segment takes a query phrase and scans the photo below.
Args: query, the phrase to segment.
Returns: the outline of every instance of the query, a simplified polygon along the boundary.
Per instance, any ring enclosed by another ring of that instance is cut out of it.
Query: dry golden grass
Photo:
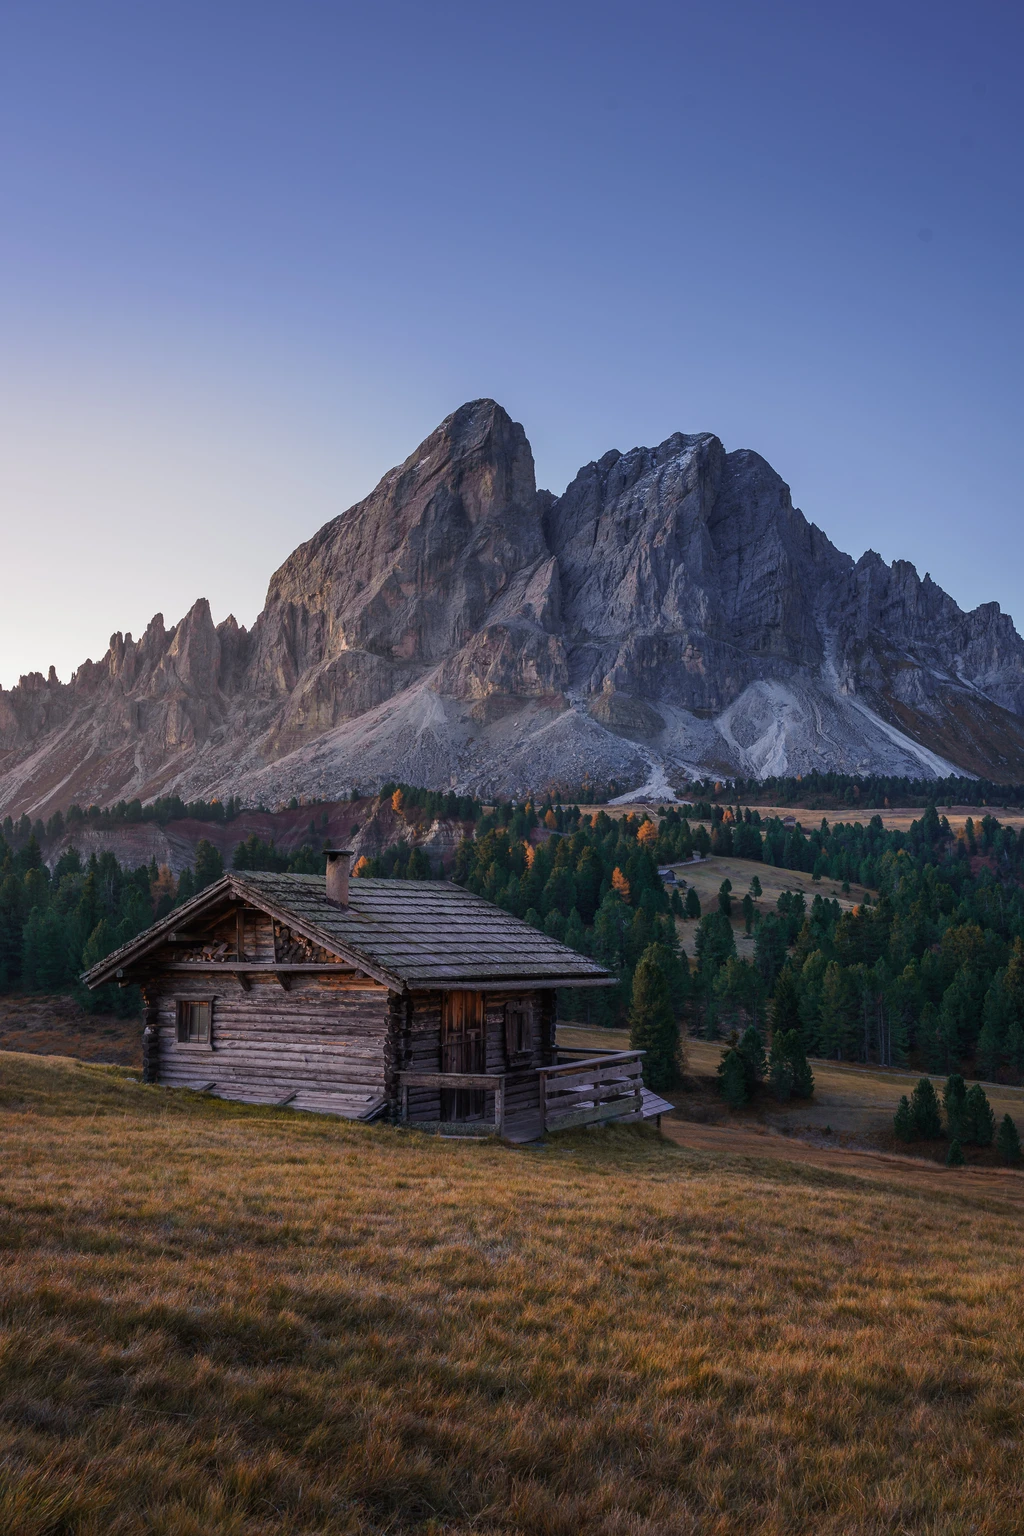
[[[0,1530],[22,1536],[208,1536],[212,1533],[515,1532],[633,1536],[689,1532],[1019,1532],[1022,1523],[1022,1236],[1015,1209],[997,1200],[916,1193],[778,1161],[686,1152],[643,1129],[582,1135],[535,1150],[448,1141],[145,1088],[123,1070],[6,1053],[0,1057],[0,1134],[3,1140]]]
[[[848,806],[843,805],[827,809],[813,809],[806,807],[770,806],[754,803],[763,822],[773,817],[785,818],[791,815],[808,831],[819,826],[823,816],[831,824],[860,822],[865,825],[875,816],[879,817],[887,830],[906,830],[924,815],[924,806],[883,808]],[[977,825],[986,815],[993,815],[1003,824],[1018,830],[1024,823],[1024,811],[1018,806],[991,803],[983,806],[959,805],[948,807],[938,804],[938,814],[947,816],[954,833],[963,832],[968,817],[972,817]],[[601,807],[613,820],[632,815],[658,817],[660,805],[637,802],[620,806]],[[694,827],[700,820],[691,814],[688,819]],[[687,806],[680,805],[680,815],[687,815]],[[595,814],[591,807],[583,807],[584,814]],[[741,797],[741,804],[747,806],[747,800]]]
[[[751,860],[710,855],[698,863],[672,864],[680,880],[696,889],[704,914],[716,910],[719,890],[726,877],[731,881],[733,889],[732,923],[738,954],[745,959],[754,958],[754,935],[745,935],[741,903],[755,874],[761,883],[762,895],[755,905],[761,915],[776,909],[779,895],[784,891],[803,893],[808,910],[816,893],[829,900],[836,899],[843,910],[848,910],[873,894],[858,885],[851,885],[849,893],[843,893],[840,882],[825,878],[815,881],[811,873],[780,868]],[[677,919],[676,927],[684,953],[694,957],[697,921]]]

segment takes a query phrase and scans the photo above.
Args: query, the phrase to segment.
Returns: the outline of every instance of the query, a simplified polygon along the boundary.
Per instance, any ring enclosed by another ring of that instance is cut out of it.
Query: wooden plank
[[[356,975],[355,968],[348,964],[301,962],[291,963],[287,962],[271,963],[252,961],[223,960],[225,961],[165,962],[160,965],[159,970],[177,974],[188,973],[216,973],[231,974],[243,972],[253,975],[265,974],[274,977],[281,973],[302,973],[340,975]],[[388,990],[377,983],[373,983],[374,989],[382,992]]]
[[[495,1089],[501,1082],[501,1076],[496,1074],[434,1073],[420,1073],[403,1071],[398,1074],[400,1084],[419,1087],[458,1088],[474,1088]]]
[[[628,1114],[638,1113],[642,1102],[638,1094],[617,1103],[596,1106],[589,1109],[580,1109],[554,1119],[545,1117],[546,1129],[550,1131],[564,1130],[605,1121],[618,1120]]]
[[[563,1095],[554,1096],[546,1095],[545,1102],[549,1113],[560,1113],[579,1104],[590,1103],[613,1102],[623,1097],[634,1097],[637,1089],[637,1084],[631,1080],[621,1080],[615,1083],[588,1088],[581,1088]]]
[[[570,1074],[584,1066],[598,1067],[633,1060],[639,1061],[645,1053],[641,1051],[627,1051],[606,1053],[571,1062],[544,1067],[541,1074],[547,1078],[551,1078],[566,1074]]]
[[[592,1084],[600,1079],[614,1076],[629,1077],[640,1077],[641,1070],[638,1063],[635,1071],[628,1071],[629,1063],[618,1063],[603,1069],[591,1066],[568,1073],[561,1073],[556,1077],[551,1076],[548,1069],[539,1069],[549,1092],[566,1091],[581,1085]]]

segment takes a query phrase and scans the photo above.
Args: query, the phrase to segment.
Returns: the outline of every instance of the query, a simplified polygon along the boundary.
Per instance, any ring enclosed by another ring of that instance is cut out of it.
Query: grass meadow
[[[0,1057],[0,1371],[0,1531],[16,1536],[456,1532],[607,1536],[733,1532],[980,1533],[1021,1531],[1024,1320],[1020,1211],[995,1197],[931,1192],[770,1159],[690,1152],[641,1127],[580,1134],[536,1150],[452,1141],[143,1087],[129,1070],[4,1052]]]

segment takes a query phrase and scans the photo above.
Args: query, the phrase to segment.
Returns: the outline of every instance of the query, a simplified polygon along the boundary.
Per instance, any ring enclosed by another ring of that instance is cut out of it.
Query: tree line
[[[780,806],[820,808],[816,803],[825,801],[855,809],[883,809],[890,806],[925,807],[929,805],[1024,805],[1024,784],[1009,785],[955,775],[936,780],[889,775],[852,775],[816,771],[803,775],[772,776],[761,780],[745,780],[741,777],[725,781],[706,779],[693,780],[686,793],[707,801],[724,798]]]
[[[951,1073],[970,1063],[983,1078],[1024,1081],[1024,836],[987,814],[957,836],[933,805],[906,831],[886,830],[879,819],[789,826],[748,807],[715,804],[708,825],[694,823],[676,806],[656,820],[646,814],[615,817],[548,800],[485,806],[476,799],[389,785],[392,805],[410,821],[456,814],[466,832],[455,853],[449,877],[610,969],[619,978],[617,988],[568,990],[560,999],[560,1017],[595,1025],[629,1021],[638,966],[652,948],[676,1019],[711,1038],[794,1031],[806,1054]],[[0,989],[46,990],[73,985],[82,970],[222,873],[221,856],[209,842],[199,843],[194,867],[175,879],[154,864],[125,871],[109,852],[84,861],[70,848],[49,872],[33,834],[18,848],[0,836]],[[658,869],[709,852],[751,860],[756,869],[746,893],[723,888],[712,911],[701,912],[695,890],[668,889]],[[851,911],[820,893],[783,892],[773,907],[763,901],[756,865],[795,869],[848,887],[854,881],[875,893]],[[290,855],[254,835],[235,845],[233,867],[321,873],[325,864],[315,836]],[[412,839],[411,828],[379,856],[358,861],[356,875],[436,879],[440,869]],[[677,917],[695,921],[695,968],[679,952]],[[754,939],[752,959],[737,954],[734,918],[738,909]]]

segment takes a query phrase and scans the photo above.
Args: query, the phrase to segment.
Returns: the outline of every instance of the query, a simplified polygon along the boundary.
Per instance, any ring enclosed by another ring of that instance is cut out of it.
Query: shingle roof
[[[349,906],[344,909],[326,899],[326,882],[322,876],[248,871],[231,873],[96,965],[84,978],[89,986],[97,985],[162,942],[167,934],[227,898],[238,895],[284,920],[343,960],[348,958],[398,990],[479,984],[575,984],[613,981],[607,970],[479,897],[449,882],[361,879],[351,881]]]

